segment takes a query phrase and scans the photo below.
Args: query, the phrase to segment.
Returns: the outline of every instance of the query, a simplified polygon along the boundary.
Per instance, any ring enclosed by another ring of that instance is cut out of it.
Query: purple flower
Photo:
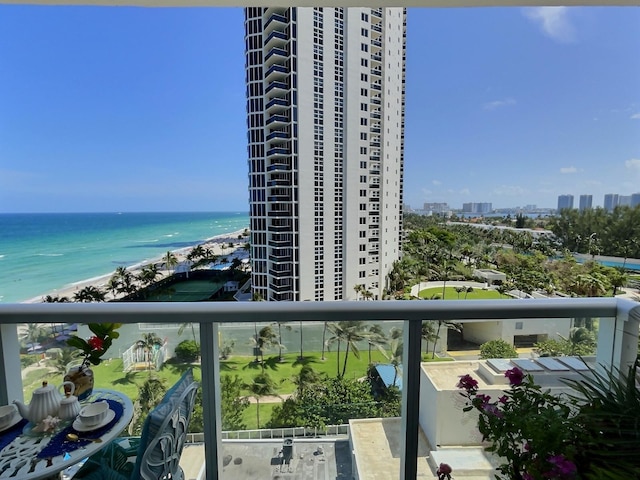
[[[551,473],[557,476],[559,474],[565,476],[572,476],[576,473],[577,469],[576,465],[571,461],[567,459],[564,455],[560,454],[561,455],[550,456],[547,461],[554,466]]]
[[[506,371],[504,375],[508,378],[511,385],[513,386],[517,386],[521,384],[524,378],[524,373],[519,368],[515,367]]]
[[[507,396],[503,395],[504,396],[499,397],[498,401],[503,404],[506,404],[508,399],[507,400]]]
[[[483,404],[481,408],[484,409],[482,410],[488,414],[489,414],[493,415],[498,418],[503,418],[504,415],[495,404]]]
[[[457,387],[465,390],[470,393],[477,391],[478,383],[471,375],[467,374],[460,377]]]
[[[524,472],[522,475],[522,479],[525,480],[534,480],[534,478],[531,474]]]
[[[445,463],[440,463],[439,467],[436,472],[437,475],[439,480],[451,479],[452,467],[449,465]]]
[[[482,405],[487,405],[491,399],[492,398],[488,395],[482,394],[477,394],[476,397],[476,399],[480,401]]]

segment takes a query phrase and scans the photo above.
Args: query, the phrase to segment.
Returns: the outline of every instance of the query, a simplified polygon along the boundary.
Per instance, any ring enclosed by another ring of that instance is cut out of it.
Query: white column
[[[23,388],[22,384],[19,345],[17,333],[17,329],[15,324],[0,324],[0,405],[4,405],[8,404],[13,400],[18,400],[23,401]]]

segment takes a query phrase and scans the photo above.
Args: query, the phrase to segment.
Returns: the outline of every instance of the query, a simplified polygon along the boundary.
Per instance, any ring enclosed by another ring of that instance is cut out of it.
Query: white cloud
[[[570,174],[577,173],[578,169],[574,166],[569,166],[571,167],[561,167],[560,169],[560,173],[565,174]]]
[[[635,120],[640,120],[640,113],[636,113],[636,114],[631,115],[630,119]]]
[[[432,184],[437,186],[442,185],[442,182],[438,180],[432,180]]]
[[[461,195],[470,195],[470,190],[468,188],[464,188],[457,192]]]
[[[541,28],[543,33],[550,38],[561,43],[570,43],[575,41],[575,30],[569,19],[569,7],[559,6],[557,7],[542,7],[528,8],[524,10],[524,15]]]
[[[635,158],[637,159],[630,159],[625,161],[625,166],[627,169],[634,170],[640,172],[640,159]]]
[[[505,99],[492,101],[484,104],[483,107],[486,110],[492,110],[503,107],[515,105],[516,103],[515,99],[511,98],[507,98]]]
[[[430,190],[422,187],[421,192],[425,198],[428,198],[433,192]]]

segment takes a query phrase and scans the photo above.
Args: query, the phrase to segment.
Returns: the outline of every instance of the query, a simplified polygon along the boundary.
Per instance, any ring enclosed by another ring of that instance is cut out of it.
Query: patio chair
[[[173,387],[167,392],[158,406],[149,414],[144,423],[141,437],[125,437],[117,439],[104,449],[91,457],[73,478],[87,480],[183,480],[183,473],[179,464],[193,410],[198,384],[193,378],[192,369],[189,369]]]

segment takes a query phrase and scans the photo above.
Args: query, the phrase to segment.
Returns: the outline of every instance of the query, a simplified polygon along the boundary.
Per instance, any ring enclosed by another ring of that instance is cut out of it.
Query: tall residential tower
[[[341,300],[363,295],[381,299],[388,271],[399,257],[402,230],[406,16],[404,8],[273,8],[254,7],[245,9],[245,29],[250,215],[253,292],[264,300]]]

